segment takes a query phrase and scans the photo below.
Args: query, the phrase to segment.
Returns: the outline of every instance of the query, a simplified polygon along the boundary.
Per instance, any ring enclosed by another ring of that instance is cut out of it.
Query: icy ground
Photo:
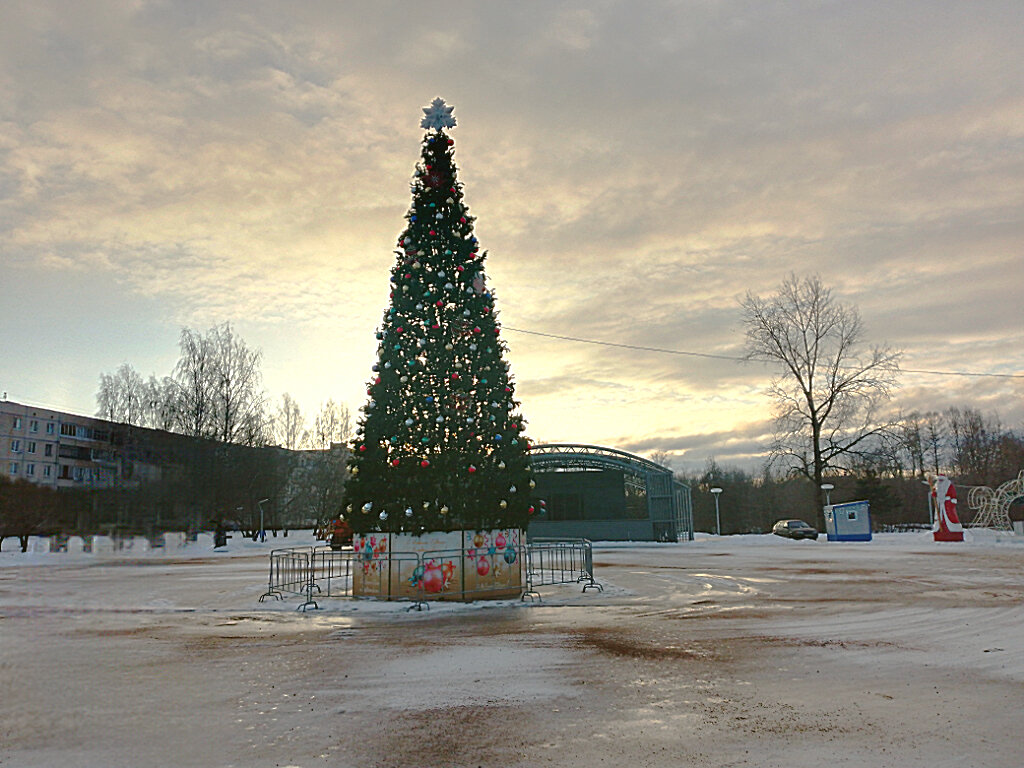
[[[299,601],[258,603],[265,588],[269,547],[235,540],[231,552],[190,549],[137,555],[0,552],[0,766],[24,768],[270,767],[665,766],[1020,768],[1024,765],[1024,540],[974,531],[965,544],[936,544],[923,534],[882,535],[870,543],[793,542],[766,536],[707,538],[680,545],[596,545],[596,574],[606,590],[582,594],[577,586],[546,588],[538,605],[509,602],[435,606],[427,613],[405,613],[400,605],[334,600],[308,615],[294,610]]]

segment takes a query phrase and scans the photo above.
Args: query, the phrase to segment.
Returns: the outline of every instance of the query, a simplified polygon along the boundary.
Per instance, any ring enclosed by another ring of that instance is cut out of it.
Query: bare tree
[[[139,373],[129,363],[124,363],[112,374],[101,373],[99,387],[96,395],[97,405],[97,415],[109,421],[139,426],[143,425],[145,418],[145,383]]]
[[[352,434],[350,410],[344,403],[335,403],[333,399],[329,399],[322,406],[314,421],[313,428],[309,436],[308,445],[313,449],[326,450],[331,448],[332,443],[345,443],[351,439]]]
[[[885,347],[864,348],[863,325],[857,308],[838,303],[816,275],[800,279],[790,274],[775,295],[764,299],[749,292],[741,302],[748,358],[767,361],[778,366],[782,372],[772,380],[768,391],[776,406],[776,431],[771,450],[771,460],[785,463],[789,471],[812,480],[818,509],[823,508],[822,480],[827,473],[841,468],[876,436],[893,427],[892,421],[881,417],[880,408],[889,398],[898,378],[901,353]]]
[[[143,407],[145,415],[143,426],[166,431],[170,431],[174,429],[176,422],[178,406],[177,402],[178,388],[173,378],[164,376],[161,380],[151,375],[143,388]]]
[[[672,458],[670,454],[663,450],[655,450],[650,453],[648,457],[651,462],[670,469],[672,468]]]
[[[183,328],[179,342],[180,356],[173,373],[177,388],[177,405],[176,420],[178,429],[181,433],[194,437],[211,437],[213,433],[214,405],[213,381],[215,364],[212,346],[207,338],[188,328]]]
[[[911,472],[914,476],[922,477],[929,471],[939,474],[944,440],[944,421],[942,415],[933,411],[922,414],[915,411],[901,419],[902,434],[900,440],[903,450],[909,459]]]
[[[180,341],[181,356],[174,370],[174,379],[177,385],[176,418],[179,431],[194,437],[205,437],[228,443],[259,445],[265,441],[267,424],[264,415],[265,398],[261,386],[261,352],[250,348],[233,330],[228,322],[210,329],[204,336],[188,328],[183,329]]]
[[[208,342],[213,353],[212,386],[214,414],[214,438],[222,442],[255,445],[262,443],[265,437],[264,405],[265,398],[261,388],[261,352],[249,348],[243,339],[234,332],[229,323],[210,329],[207,335]]]
[[[298,404],[289,393],[284,393],[272,420],[273,437],[277,445],[292,450],[298,449],[307,439],[308,434],[305,428],[304,418]]]

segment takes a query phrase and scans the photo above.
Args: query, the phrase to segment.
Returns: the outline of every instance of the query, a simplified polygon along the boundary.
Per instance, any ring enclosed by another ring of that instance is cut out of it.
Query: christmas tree
[[[390,305],[377,332],[378,355],[350,455],[345,500],[346,517],[357,534],[377,530],[417,534],[429,531],[524,529],[534,509],[524,426],[506,357],[492,291],[488,287],[484,267],[486,252],[480,251],[453,158],[453,141],[445,131],[456,126],[452,108],[439,98],[424,110],[422,154],[411,185],[413,194],[405,229],[400,236],[391,278]]]

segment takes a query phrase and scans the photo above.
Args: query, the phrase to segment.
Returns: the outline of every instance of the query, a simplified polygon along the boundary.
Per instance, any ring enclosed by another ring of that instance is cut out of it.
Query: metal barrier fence
[[[319,607],[312,598],[313,589],[319,589],[316,583],[312,566],[314,549],[310,547],[296,547],[283,549],[273,549],[270,554],[270,571],[267,592],[260,596],[259,602],[263,602],[268,596],[282,601],[285,594],[305,596],[305,602],[299,607],[304,611],[311,605],[315,608]]]
[[[410,601],[409,609],[424,609],[430,601],[512,596],[539,600],[538,586],[585,582],[583,592],[592,587],[602,591],[601,585],[594,580],[591,542],[585,539],[537,539],[517,548],[483,552],[476,549],[459,549],[418,553],[391,552],[378,557],[368,556],[348,548],[335,550],[325,546],[278,549],[271,550],[268,589],[258,600],[262,602],[269,597],[283,601],[286,595],[301,596],[305,600],[297,609],[319,608],[313,594],[331,598],[353,597],[355,581],[359,580],[358,597]],[[437,573],[456,562],[460,563],[460,584],[452,586]],[[474,565],[477,579],[469,570]]]
[[[588,539],[563,539],[537,538],[529,541],[527,547],[527,589],[523,598],[539,599],[539,593],[535,592],[537,587],[557,584],[586,582],[583,588],[584,593],[591,587],[603,592],[603,588],[594,578],[592,544]]]

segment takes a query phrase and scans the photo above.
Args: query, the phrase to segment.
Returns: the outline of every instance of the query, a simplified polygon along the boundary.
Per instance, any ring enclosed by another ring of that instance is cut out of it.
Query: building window
[[[27,443],[27,452],[32,454],[36,453],[36,442],[31,442],[31,441]]]
[[[54,434],[55,431],[53,422],[49,422],[46,426],[46,433],[49,434]]]
[[[74,437],[76,434],[76,425],[72,423],[62,423],[60,427],[60,431],[61,435],[69,436]]]
[[[16,475],[18,471],[18,464],[15,462],[11,462],[9,465],[9,473],[12,475]]]
[[[83,480],[84,474],[84,469],[81,467],[74,467],[74,480],[80,482]]]
[[[11,452],[18,453],[21,449],[20,440],[11,440]]]
[[[71,469],[70,465],[60,465],[60,473],[59,477],[62,479],[71,479],[70,469]]]
[[[17,430],[17,429],[21,429],[22,425],[22,418],[16,415],[13,420],[13,428]]]
[[[46,477],[50,477],[51,475],[51,465],[44,465],[43,470],[43,476]]]
[[[53,444],[48,443],[44,445],[44,455],[47,457],[51,457],[53,453]]]
[[[38,432],[38,428],[39,424],[38,420],[31,420],[29,427],[30,432]]]
[[[26,464],[25,474],[28,476],[35,476],[35,465],[31,463]]]

